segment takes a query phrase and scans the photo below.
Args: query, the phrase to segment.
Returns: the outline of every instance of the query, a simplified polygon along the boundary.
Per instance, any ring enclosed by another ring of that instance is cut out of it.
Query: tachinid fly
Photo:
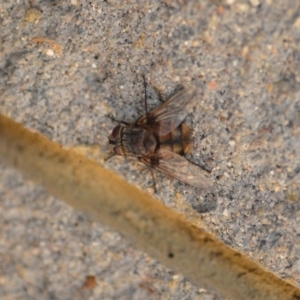
[[[113,145],[113,150],[114,154],[124,156],[134,156],[150,167],[160,171],[189,185],[204,188],[209,188],[212,184],[210,179],[204,175],[204,171],[200,166],[185,159],[182,155],[188,152],[191,144],[189,127],[183,122],[187,115],[191,111],[196,95],[196,90],[192,88],[188,88],[180,91],[172,97],[156,108],[142,116],[135,122],[131,124],[122,122],[114,128],[109,138],[109,143]],[[147,111],[147,100],[145,97],[145,105]]]

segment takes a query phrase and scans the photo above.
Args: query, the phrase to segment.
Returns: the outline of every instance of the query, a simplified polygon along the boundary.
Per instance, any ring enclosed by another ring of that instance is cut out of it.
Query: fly
[[[190,134],[190,128],[183,122],[187,115],[193,107],[194,101],[196,97],[196,89],[192,88],[185,88],[151,111],[147,113],[147,99],[145,99],[146,114],[142,116],[133,123],[122,122],[114,128],[109,137],[109,144],[113,145],[113,151],[114,155],[127,156],[134,156],[148,166],[180,181],[192,186],[204,188],[209,188],[212,184],[211,180],[204,174],[204,170],[198,165],[189,161],[182,156],[189,151],[191,145]]]

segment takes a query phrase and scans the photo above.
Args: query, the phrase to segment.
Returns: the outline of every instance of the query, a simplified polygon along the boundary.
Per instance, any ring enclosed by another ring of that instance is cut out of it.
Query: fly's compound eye
[[[122,156],[123,154],[120,146],[115,146],[113,149],[114,154],[117,155]]]
[[[121,131],[121,126],[119,125],[117,125],[113,130],[110,136],[109,137],[110,140],[115,141],[119,139]]]

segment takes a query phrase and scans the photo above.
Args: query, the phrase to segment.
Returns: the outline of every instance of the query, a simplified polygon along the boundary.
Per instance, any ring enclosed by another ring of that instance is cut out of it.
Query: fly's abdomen
[[[191,144],[190,139],[190,127],[183,123],[181,125],[171,131],[171,132],[164,136],[159,137],[159,148],[161,149],[168,150],[177,154],[183,155],[184,154],[189,153]]]

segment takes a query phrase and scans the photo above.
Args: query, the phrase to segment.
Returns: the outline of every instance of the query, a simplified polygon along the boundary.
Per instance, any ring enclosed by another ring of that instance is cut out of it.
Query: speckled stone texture
[[[115,124],[108,116],[131,122],[144,113],[143,74],[148,82],[147,94],[150,108],[160,104],[159,97],[166,99],[182,86],[196,86],[201,96],[193,113],[187,117],[187,122],[193,129],[193,150],[187,157],[209,171],[215,186],[209,191],[198,190],[159,174],[155,174],[157,197],[167,205],[187,215],[196,225],[204,227],[226,243],[296,286],[300,286],[300,150],[300,4],[298,0],[202,1],[69,1],[0,1],[0,108],[1,112],[67,147],[88,155],[124,176],[128,181],[154,194],[152,177],[149,170],[132,158],[113,157],[105,163],[104,158],[108,153],[107,137]],[[29,182],[24,182],[16,172],[2,167],[0,185],[1,202],[0,207],[2,235],[0,243],[0,295],[6,299],[72,299],[84,292],[92,299],[167,299],[219,299],[215,295],[202,290],[130,247],[122,238],[70,209]],[[84,284],[87,275],[95,275],[98,285],[88,289]]]

